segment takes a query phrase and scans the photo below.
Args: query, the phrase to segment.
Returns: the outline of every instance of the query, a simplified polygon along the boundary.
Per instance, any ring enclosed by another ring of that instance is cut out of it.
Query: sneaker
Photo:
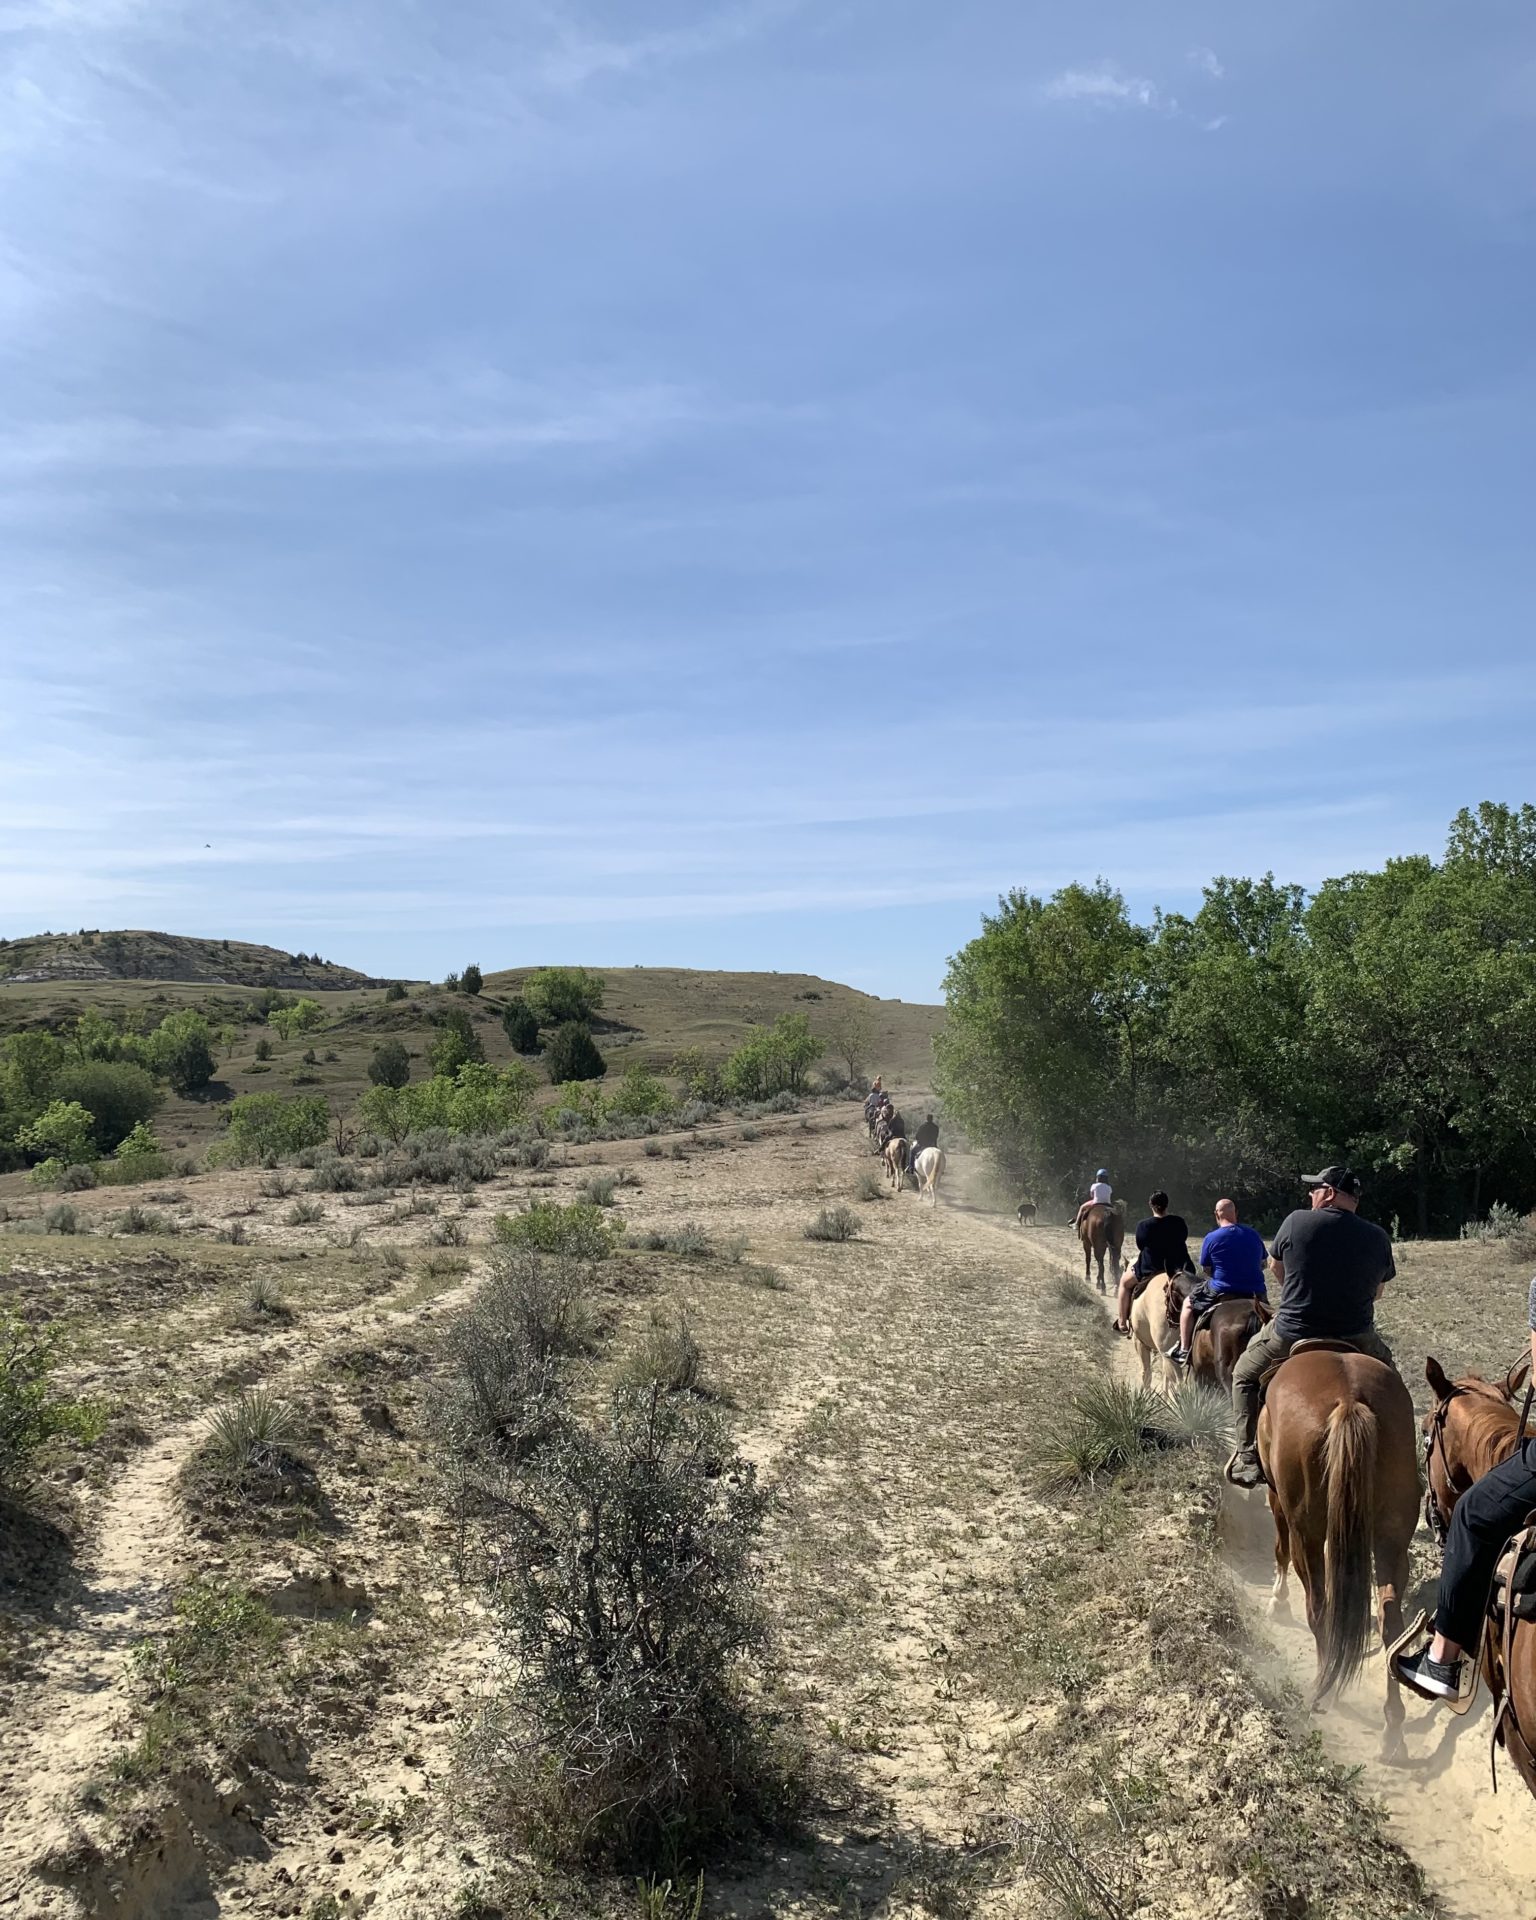
[[[1266,1485],[1266,1479],[1255,1449],[1239,1449],[1233,1453],[1226,1466],[1225,1476],[1230,1483],[1240,1488],[1255,1489]]]
[[[1398,1678],[1409,1688],[1423,1697],[1455,1701],[1459,1698],[1462,1661],[1440,1662],[1431,1658],[1427,1647],[1422,1652],[1415,1654],[1398,1654],[1393,1661],[1393,1668]]]
[[[1180,1346],[1174,1350],[1172,1357],[1174,1365],[1181,1370],[1187,1370],[1190,1365],[1190,1351]]]

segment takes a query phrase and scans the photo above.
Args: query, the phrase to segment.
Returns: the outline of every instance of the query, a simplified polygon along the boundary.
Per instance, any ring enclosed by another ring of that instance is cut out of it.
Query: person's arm
[[[1375,1289],[1374,1300],[1379,1301],[1388,1282],[1395,1278],[1396,1270],[1389,1242],[1388,1246],[1386,1270]]]

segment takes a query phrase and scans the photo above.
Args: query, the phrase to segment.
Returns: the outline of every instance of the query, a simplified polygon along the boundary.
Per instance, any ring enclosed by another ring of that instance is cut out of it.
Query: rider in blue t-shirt
[[[1235,1204],[1225,1197],[1216,1204],[1216,1227],[1203,1238],[1199,1263],[1207,1278],[1184,1302],[1180,1318],[1180,1337],[1176,1363],[1187,1366],[1195,1319],[1204,1309],[1227,1297],[1266,1298],[1265,1263],[1267,1256],[1264,1241],[1255,1230],[1238,1222]]]

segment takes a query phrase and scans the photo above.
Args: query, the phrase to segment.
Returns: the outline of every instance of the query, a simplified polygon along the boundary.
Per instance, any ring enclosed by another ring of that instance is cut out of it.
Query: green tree
[[[524,996],[542,1025],[558,1025],[575,1022],[588,1024],[604,1003],[606,983],[602,975],[581,968],[550,967],[537,970],[524,983]]]
[[[606,1063],[588,1028],[581,1021],[570,1020],[557,1027],[545,1048],[544,1061],[551,1083],[556,1085],[569,1081],[598,1080],[606,1071]]]
[[[27,1152],[69,1165],[86,1164],[96,1158],[92,1136],[93,1120],[89,1111],[76,1101],[55,1100],[50,1103],[37,1118],[17,1131],[17,1143]]]
[[[526,1001],[520,997],[515,997],[505,1005],[502,1015],[502,1024],[508,1040],[515,1051],[521,1054],[531,1054],[537,1052],[539,1044],[539,1029],[537,1017]]]
[[[801,1014],[783,1014],[771,1028],[751,1027],[745,1040],[726,1062],[722,1073],[726,1091],[738,1099],[764,1099],[782,1092],[798,1093],[804,1089],[807,1073],[823,1051],[823,1043],[811,1031],[808,1016]]]
[[[936,1085],[953,1120],[1017,1179],[1052,1182],[1065,1192],[1117,1143],[1140,1154],[1153,1123],[1152,1039],[1158,1021],[1146,931],[1130,922],[1122,897],[1101,880],[1092,887],[1065,886],[1047,902],[1018,890],[1006,895],[979,935],[952,960],[946,979],[948,1018],[935,1043]]]
[[[442,1017],[436,1035],[428,1048],[428,1059],[433,1075],[452,1078],[463,1065],[483,1063],[485,1057],[483,1042],[468,1011],[456,1007]]]
[[[609,1112],[628,1118],[643,1118],[669,1111],[674,1103],[662,1081],[637,1062],[627,1067],[616,1090],[606,1102]]]
[[[141,1122],[147,1122],[162,1104],[162,1096],[148,1070],[130,1063],[95,1060],[65,1067],[55,1082],[55,1098],[83,1106],[92,1117],[91,1142],[97,1153],[111,1153]]]
[[[481,993],[483,985],[483,974],[478,964],[471,963],[464,968],[460,981],[461,988],[464,993],[471,996],[477,996]]]
[[[156,1070],[164,1076],[175,1091],[183,1095],[202,1089],[210,1082],[216,1069],[212,1032],[206,1019],[198,1012],[189,1009],[166,1016],[151,1038],[150,1055]]]
[[[410,1053],[399,1040],[392,1039],[381,1044],[374,1051],[369,1064],[368,1075],[371,1084],[391,1088],[402,1088],[410,1081]]]
[[[324,1144],[330,1129],[330,1110],[323,1096],[286,1097],[275,1093],[258,1093],[239,1096],[226,1107],[227,1134],[217,1145],[217,1158],[236,1164],[293,1154]]]
[[[301,997],[291,1005],[274,1008],[268,1015],[269,1022],[286,1041],[317,1029],[324,1024],[325,1016],[321,1005],[312,998]]]

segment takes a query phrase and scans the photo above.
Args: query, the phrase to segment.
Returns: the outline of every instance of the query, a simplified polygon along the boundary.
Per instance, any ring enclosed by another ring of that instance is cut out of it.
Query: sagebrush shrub
[[[59,1433],[76,1432],[87,1438],[88,1408],[54,1394],[49,1381],[58,1359],[57,1335],[51,1330],[34,1329],[8,1308],[0,1307],[0,1490],[15,1490],[25,1483],[34,1456],[47,1441]]]
[[[67,1203],[61,1203],[48,1209],[44,1216],[45,1233],[67,1235],[77,1234],[79,1227],[79,1217],[75,1207]]]
[[[529,1247],[542,1252],[566,1255],[585,1262],[601,1261],[612,1251],[619,1229],[605,1218],[602,1208],[585,1201],[563,1206],[555,1202],[533,1201],[524,1213],[496,1216],[493,1229],[497,1241],[505,1245]]]
[[[482,1725],[478,1756],[492,1816],[555,1859],[602,1859],[633,1871],[696,1855],[751,1824],[780,1825],[794,1806],[772,1737],[748,1700],[744,1680],[767,1631],[757,1596],[756,1548],[769,1500],[714,1412],[694,1399],[653,1388],[618,1393],[609,1420],[596,1430],[567,1423],[533,1458],[523,1478],[524,1497],[503,1508],[496,1603],[521,1681]]]
[[[667,1393],[691,1392],[698,1384],[702,1356],[686,1308],[680,1308],[674,1319],[655,1311],[641,1340],[624,1356],[616,1372],[616,1382],[623,1387],[647,1389],[654,1385]]]
[[[816,1217],[804,1230],[805,1238],[812,1241],[845,1242],[858,1237],[860,1227],[857,1218],[845,1205],[834,1208],[823,1208]]]

